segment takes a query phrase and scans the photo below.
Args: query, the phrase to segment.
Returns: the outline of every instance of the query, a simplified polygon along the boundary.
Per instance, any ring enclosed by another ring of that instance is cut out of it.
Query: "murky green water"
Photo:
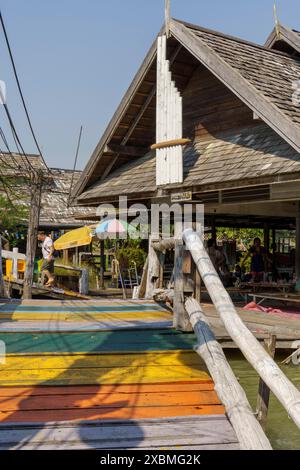
[[[274,449],[291,450],[300,450],[300,431],[288,416],[285,410],[274,396],[271,395],[267,427],[266,432],[271,442]],[[255,411],[257,396],[259,379],[257,374],[239,353],[226,351],[226,355],[234,371],[246,393],[250,403]],[[276,361],[290,380],[294,383],[296,387],[300,390],[300,365],[297,366],[292,364],[286,366],[279,363],[289,355],[288,351],[283,353],[277,354]]]

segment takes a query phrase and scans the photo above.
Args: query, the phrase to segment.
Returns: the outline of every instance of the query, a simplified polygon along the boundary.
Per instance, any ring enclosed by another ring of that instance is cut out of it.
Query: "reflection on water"
[[[300,450],[300,431],[287,414],[285,410],[274,396],[271,394],[267,427],[266,432],[274,449],[291,450]],[[243,357],[240,353],[226,351],[226,355],[234,371],[246,393],[252,407],[255,411],[258,387],[258,375]],[[286,352],[277,354],[276,361],[290,380],[294,383],[296,387],[300,390],[300,365],[296,366],[291,364],[286,366],[279,363],[289,355],[289,351]]]

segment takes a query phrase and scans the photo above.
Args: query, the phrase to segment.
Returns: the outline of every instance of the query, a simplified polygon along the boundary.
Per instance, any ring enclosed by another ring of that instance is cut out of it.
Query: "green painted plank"
[[[124,352],[129,351],[133,352],[179,350],[177,349],[190,350],[196,343],[196,338],[194,334],[184,334],[171,330],[154,330],[124,331],[117,331],[86,332],[76,333],[63,333],[59,332],[55,333],[0,333],[0,340],[5,342],[7,354],[37,353],[66,352],[70,353],[75,352]]]

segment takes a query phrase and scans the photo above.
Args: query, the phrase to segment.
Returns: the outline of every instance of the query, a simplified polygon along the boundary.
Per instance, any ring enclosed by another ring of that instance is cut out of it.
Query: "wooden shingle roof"
[[[288,28],[280,24],[276,27],[275,27],[267,39],[265,46],[272,49],[281,51],[286,52],[290,54],[296,53],[300,54],[300,32],[293,29]]]
[[[91,212],[88,207],[80,207],[68,206],[68,201],[72,178],[74,186],[81,175],[81,171],[76,171],[73,176],[73,170],[51,168],[51,175],[48,180],[47,186],[42,192],[42,198],[40,218],[40,227],[51,227],[64,228],[81,226],[82,222],[78,220],[83,214],[86,218]],[[30,198],[29,189],[24,179],[28,173],[30,168],[46,171],[45,165],[41,157],[35,154],[29,154],[25,157],[21,154],[0,152],[1,177],[2,175],[10,185],[15,185],[15,190],[11,196],[12,200],[25,205],[29,205]]]
[[[275,131],[274,138],[280,138],[280,145],[286,144],[286,152],[296,155],[300,152],[300,107],[293,102],[294,82],[300,78],[300,59],[296,56],[193,25],[172,19],[170,23],[171,37],[168,44],[170,61],[174,60],[173,71],[180,83],[179,87],[183,91],[199,63],[205,67],[255,113],[264,122]],[[127,180],[131,180],[126,172],[130,168],[137,171],[142,161],[146,162],[149,156],[139,159],[140,155],[149,153],[149,144],[155,140],[156,43],[155,41],[147,56],[88,163],[75,189],[74,194],[80,203],[87,200],[95,188],[104,188],[107,181],[111,181],[109,175],[127,175]],[[189,67],[183,59],[185,53],[190,59]],[[133,155],[133,146],[139,149],[139,155]],[[143,177],[138,184],[142,186]],[[127,193],[132,190],[128,186]],[[185,180],[184,185],[190,184]],[[183,67],[181,62],[185,62]]]
[[[179,188],[191,188],[200,192],[217,187],[224,187],[226,183],[236,181],[242,187],[244,181],[254,180],[262,177],[274,179],[275,175],[282,175],[288,173],[300,173],[300,154],[289,146],[284,140],[265,124],[261,124],[253,127],[243,129],[234,133],[221,133],[214,138],[204,140],[198,139],[184,150],[184,181]],[[95,184],[77,199],[80,204],[92,204],[96,201],[103,200],[111,201],[116,200],[119,195],[127,195],[131,197],[140,193],[148,197],[154,196],[156,192],[155,173],[155,156],[152,152],[139,159],[119,168],[103,181]],[[173,185],[170,189],[175,189]]]

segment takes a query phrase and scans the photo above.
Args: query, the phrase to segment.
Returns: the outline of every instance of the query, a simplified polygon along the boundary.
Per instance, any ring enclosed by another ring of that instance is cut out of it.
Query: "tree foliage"
[[[0,231],[2,232],[7,231],[11,232],[16,231],[18,227],[24,224],[28,218],[28,208],[23,204],[13,203],[4,195],[0,194]]]

